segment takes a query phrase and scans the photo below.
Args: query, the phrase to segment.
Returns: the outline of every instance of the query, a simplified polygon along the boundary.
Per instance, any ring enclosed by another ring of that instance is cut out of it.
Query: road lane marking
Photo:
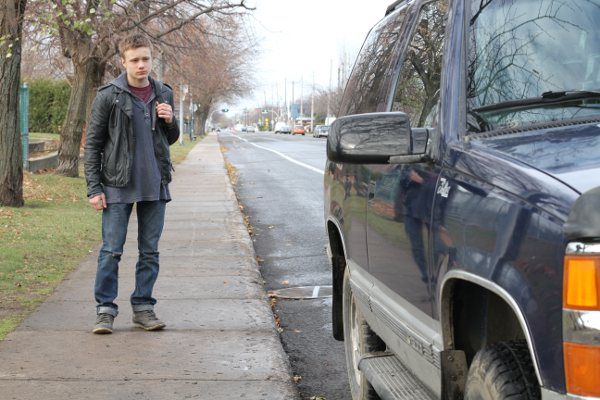
[[[273,290],[268,292],[269,297],[275,298],[290,299],[294,299],[299,300],[306,299],[310,300],[315,299],[332,297],[332,285],[320,285],[318,286],[287,287],[281,289]]]
[[[308,169],[312,171],[316,172],[324,176],[324,171],[320,169],[314,167],[292,158],[278,151],[262,146],[256,144],[248,141],[248,140],[239,136],[233,134],[231,135],[251,145],[256,147],[273,153],[291,162]]]
[[[312,293],[312,298],[317,298],[319,294],[320,286],[315,286]]]

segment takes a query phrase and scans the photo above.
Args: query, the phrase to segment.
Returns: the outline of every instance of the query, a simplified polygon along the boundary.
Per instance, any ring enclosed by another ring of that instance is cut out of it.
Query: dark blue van
[[[394,2],[365,40],[344,93],[338,118],[331,126],[327,142],[328,161],[325,173],[325,214],[333,276],[333,336],[344,341],[352,399],[600,399],[600,0],[411,0]]]

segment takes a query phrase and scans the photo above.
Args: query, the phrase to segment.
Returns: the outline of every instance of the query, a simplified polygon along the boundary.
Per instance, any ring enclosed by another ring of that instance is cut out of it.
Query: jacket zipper
[[[153,100],[152,104],[152,108],[151,117],[152,118],[151,125],[152,132],[154,132],[156,129],[156,125],[157,113],[156,109],[157,99]]]

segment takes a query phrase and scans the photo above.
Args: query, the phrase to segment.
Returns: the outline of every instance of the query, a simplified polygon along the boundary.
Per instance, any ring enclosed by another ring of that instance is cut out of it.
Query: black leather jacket
[[[126,187],[130,180],[135,142],[135,135],[132,122],[133,104],[130,92],[125,91],[126,78],[123,74],[110,83],[100,88],[94,101],[89,119],[84,150],[84,170],[87,183],[87,197],[93,197],[103,192],[103,186]],[[152,129],[155,155],[157,160],[163,183],[168,184],[171,180],[172,165],[170,158],[169,146],[177,141],[179,134],[179,128],[174,116],[172,124],[168,124],[162,119],[157,118],[156,109],[157,101],[161,103],[167,102],[174,109],[172,89],[168,86],[159,81],[149,78],[154,88],[156,96],[151,105],[152,113]]]

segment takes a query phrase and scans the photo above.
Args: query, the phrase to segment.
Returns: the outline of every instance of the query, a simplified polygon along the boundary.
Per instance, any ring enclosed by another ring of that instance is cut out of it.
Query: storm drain
[[[328,297],[332,297],[332,286],[328,285],[324,286],[308,286],[298,287],[284,288],[272,291],[269,291],[269,296],[272,297],[290,299],[312,299]]]

